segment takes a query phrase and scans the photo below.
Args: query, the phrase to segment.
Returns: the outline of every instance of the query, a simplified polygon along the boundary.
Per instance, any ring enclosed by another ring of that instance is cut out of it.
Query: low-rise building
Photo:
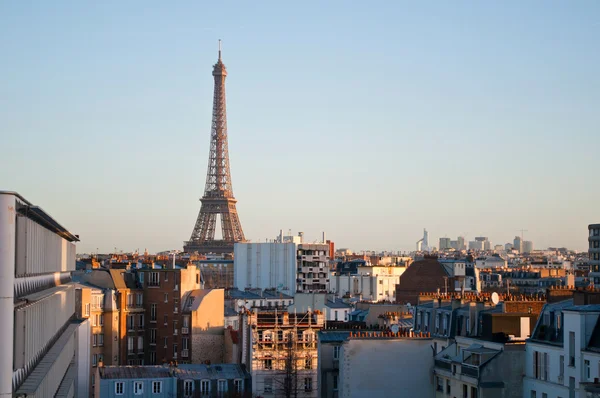
[[[168,398],[175,397],[192,398],[199,397],[251,397],[251,376],[242,366],[235,364],[218,364],[214,365],[196,364],[189,364],[185,365],[141,366],[102,366],[97,369],[96,374],[99,381],[96,386],[95,396],[101,398],[114,398],[147,396]]]
[[[264,311],[260,312],[255,310],[241,318],[246,320],[241,331],[243,348],[247,353],[241,352],[242,363],[250,362],[250,367],[253,383],[253,393],[262,396],[269,395],[281,396],[286,389],[292,389],[295,396],[304,398],[317,397],[317,365],[318,357],[316,333],[324,327],[324,314],[318,310],[301,313],[293,313],[274,311]]]
[[[324,389],[319,396],[326,397],[359,397],[384,398],[396,396],[419,397],[427,398],[433,396],[431,385],[431,369],[434,363],[431,347],[431,340],[428,336],[405,331],[394,333],[386,331],[365,331],[357,330],[350,333],[347,339],[340,344],[336,343],[332,349],[337,350],[339,357],[337,363],[339,370],[337,381],[333,378],[323,381]],[[337,395],[334,393],[337,386]]]

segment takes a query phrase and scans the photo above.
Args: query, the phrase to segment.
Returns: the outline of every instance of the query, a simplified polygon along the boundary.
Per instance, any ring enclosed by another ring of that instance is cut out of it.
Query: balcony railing
[[[184,348],[181,352],[182,359],[183,358],[187,358],[189,355],[189,350],[185,349]]]
[[[184,334],[189,334],[189,328],[187,327],[182,327],[181,329],[181,333]]]
[[[479,374],[479,371],[478,367],[464,364],[462,364],[461,367],[461,374],[469,376],[476,378],[478,378]]]
[[[444,361],[440,360],[435,360],[435,367],[439,367],[438,368],[450,371],[451,369],[451,363],[449,362]]]

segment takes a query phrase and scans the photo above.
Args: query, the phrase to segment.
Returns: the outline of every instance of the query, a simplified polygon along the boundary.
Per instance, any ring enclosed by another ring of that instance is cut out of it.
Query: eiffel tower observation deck
[[[245,241],[244,235],[236,207],[236,200],[233,194],[229,161],[226,108],[225,83],[227,72],[221,56],[221,42],[219,39],[219,57],[217,63],[213,66],[214,90],[213,108],[209,159],[205,190],[201,202],[201,207],[189,241],[184,242],[184,251],[188,253],[196,252],[202,254],[213,253],[218,254],[233,253],[233,243]],[[215,232],[217,221],[219,215],[221,223],[222,239],[215,239]]]

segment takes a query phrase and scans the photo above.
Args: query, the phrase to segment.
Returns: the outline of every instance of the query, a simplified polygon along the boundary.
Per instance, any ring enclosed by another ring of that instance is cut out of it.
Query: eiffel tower
[[[225,83],[227,72],[221,57],[221,43],[219,39],[219,55],[218,62],[213,66],[214,88],[213,110],[209,159],[205,190],[202,198],[200,211],[189,241],[184,242],[184,251],[188,253],[233,253],[233,246],[235,242],[245,242],[243,231],[236,209],[236,200],[233,194],[230,171],[228,149],[226,108]],[[215,240],[215,231],[218,214],[221,218],[222,240]]]

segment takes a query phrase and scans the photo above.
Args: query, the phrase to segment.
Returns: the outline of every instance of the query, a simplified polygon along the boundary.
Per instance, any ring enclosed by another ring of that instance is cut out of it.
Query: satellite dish
[[[399,329],[399,326],[396,324],[395,324],[391,326],[391,329],[392,333],[398,333]]]
[[[237,301],[237,304],[238,308],[242,308],[244,305],[244,301],[240,299],[240,300]]]
[[[411,304],[409,303],[407,303],[406,306],[407,308],[411,308]]]
[[[246,302],[244,306],[245,306],[246,309],[251,310],[249,309],[253,306],[248,302]]]
[[[499,297],[498,293],[494,292],[491,296],[491,300],[494,305],[497,305],[499,302]]]

